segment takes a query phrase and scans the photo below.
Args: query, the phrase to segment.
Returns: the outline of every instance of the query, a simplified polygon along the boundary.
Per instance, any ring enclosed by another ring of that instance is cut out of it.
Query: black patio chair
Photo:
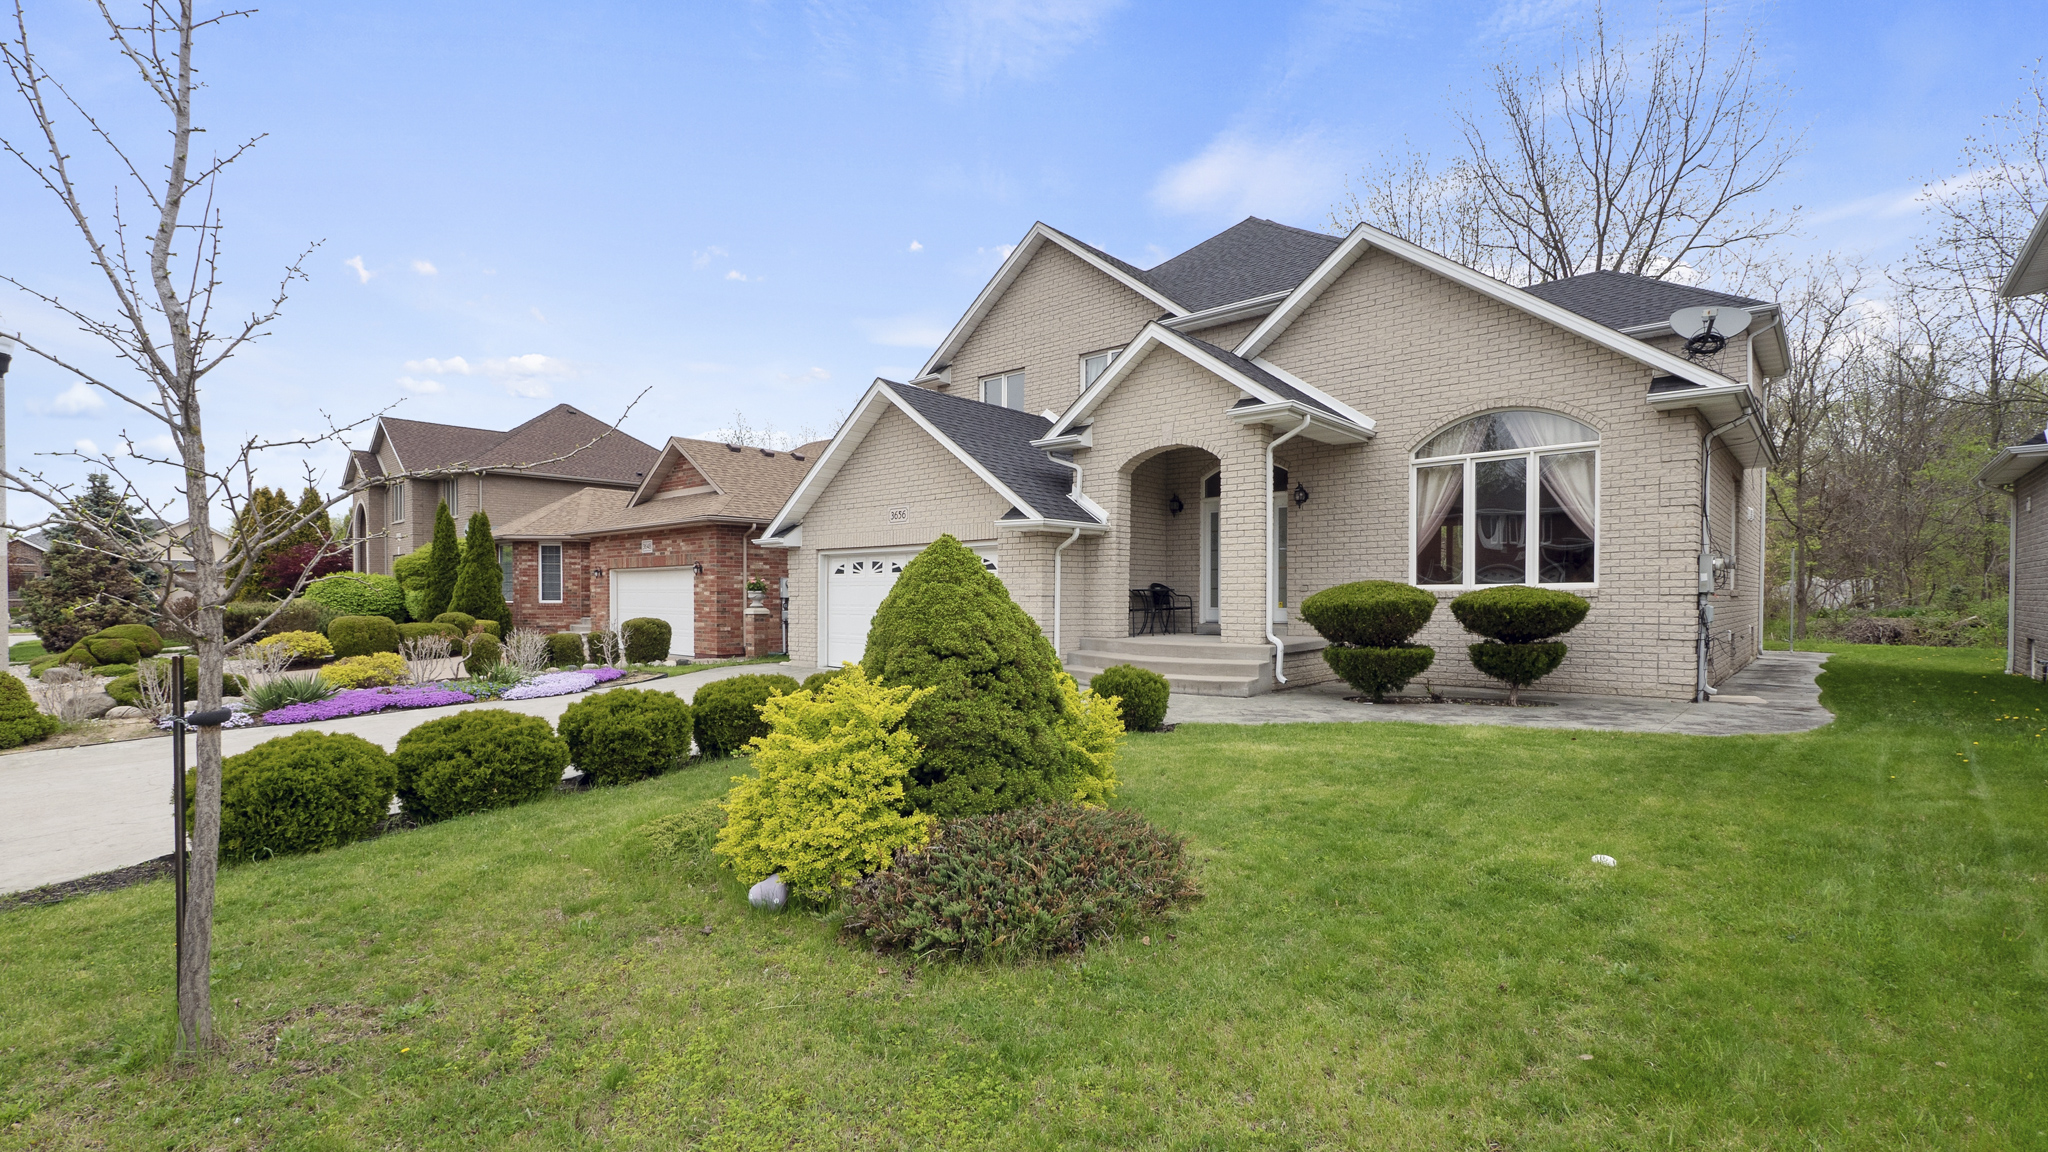
[[[1147,589],[1136,588],[1129,590],[1127,634],[1134,636],[1149,633],[1153,625],[1151,596]]]
[[[1163,623],[1166,633],[1177,632],[1176,617],[1178,613],[1186,612],[1189,633],[1194,630],[1194,605],[1191,597],[1181,593],[1162,583],[1149,584],[1148,590],[1151,607],[1150,620],[1156,624]]]

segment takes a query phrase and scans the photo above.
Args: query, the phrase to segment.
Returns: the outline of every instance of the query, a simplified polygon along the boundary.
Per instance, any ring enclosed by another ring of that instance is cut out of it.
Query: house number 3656
[[[887,510],[888,524],[893,525],[907,524],[909,517],[909,512],[907,508],[895,508]]]

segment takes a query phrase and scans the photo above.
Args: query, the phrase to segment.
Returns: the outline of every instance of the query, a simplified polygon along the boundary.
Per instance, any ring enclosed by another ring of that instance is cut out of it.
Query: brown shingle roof
[[[816,451],[797,453],[731,446],[713,441],[671,438],[642,488],[651,495],[633,504],[634,494],[588,487],[498,529],[498,537],[587,537],[701,520],[768,522],[774,517],[817,459]],[[717,491],[667,496],[652,494],[660,475],[679,456],[687,458]]]
[[[507,432],[387,417],[381,421],[383,433],[405,471],[504,469],[612,485],[637,485],[658,454],[656,449],[567,404],[558,405]]]

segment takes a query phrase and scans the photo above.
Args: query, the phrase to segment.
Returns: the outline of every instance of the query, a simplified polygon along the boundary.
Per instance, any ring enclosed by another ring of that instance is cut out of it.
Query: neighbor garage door
[[[694,657],[694,571],[689,567],[633,570],[613,569],[614,618],[618,621],[641,617],[664,619],[671,627],[670,656]]]
[[[829,554],[825,559],[824,587],[826,628],[824,665],[835,668],[862,658],[873,615],[908,562],[917,554],[918,549]],[[996,571],[994,545],[973,548],[988,571]]]

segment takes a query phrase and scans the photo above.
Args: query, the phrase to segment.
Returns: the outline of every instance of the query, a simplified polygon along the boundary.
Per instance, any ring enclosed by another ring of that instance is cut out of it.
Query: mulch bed
[[[169,854],[142,863],[73,880],[0,896],[0,914],[21,908],[53,904],[77,896],[112,891],[163,878],[171,878],[174,873],[173,857]]]

